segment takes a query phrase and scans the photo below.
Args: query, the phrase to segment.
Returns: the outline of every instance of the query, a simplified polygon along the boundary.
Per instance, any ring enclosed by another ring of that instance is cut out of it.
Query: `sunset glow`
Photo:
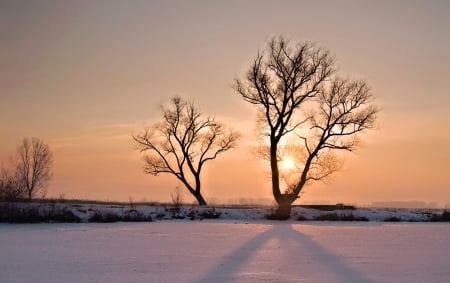
[[[58,197],[105,200],[170,201],[170,195],[179,183],[174,177],[144,175],[142,157],[131,138],[161,118],[160,106],[176,95],[194,100],[203,112],[232,127],[242,135],[237,148],[223,154],[222,158],[205,165],[203,187],[205,197],[215,203],[273,202],[270,179],[266,170],[268,165],[255,157],[251,150],[261,142],[257,126],[258,112],[231,89],[235,78],[242,78],[258,52],[263,50],[270,36],[283,35],[292,41],[310,41],[329,50],[335,56],[339,73],[368,81],[380,109],[376,129],[361,136],[361,148],[343,156],[344,166],[324,182],[310,183],[297,203],[346,203],[363,205],[416,202],[423,206],[450,207],[450,79],[450,16],[450,1],[426,1],[412,0],[390,1],[283,1],[283,5],[275,1],[70,1],[0,1],[0,168],[9,166],[9,160],[24,137],[38,137],[49,145],[53,153],[54,165],[53,176],[47,190],[47,197]],[[295,169],[295,159],[286,155],[279,163],[280,171],[286,173]],[[186,194],[185,202],[195,201]]]
[[[286,171],[290,171],[295,169],[296,167],[296,165],[294,159],[292,157],[286,156],[288,157],[283,157],[283,159],[279,162],[280,168],[281,170]]]

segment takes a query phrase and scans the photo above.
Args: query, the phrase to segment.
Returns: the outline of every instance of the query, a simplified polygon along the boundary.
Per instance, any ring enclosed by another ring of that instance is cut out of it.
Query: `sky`
[[[450,32],[450,1],[194,1],[47,1],[0,1],[0,164],[5,167],[24,137],[39,137],[51,146],[54,157],[53,177],[47,189],[47,196],[103,200],[168,201],[178,183],[172,176],[151,176],[143,173],[141,156],[130,137],[158,120],[161,115],[160,106],[176,94],[194,100],[203,112],[231,125],[242,134],[239,146],[206,167],[203,177],[204,197],[212,203],[234,203],[272,201],[271,190],[266,166],[250,152],[255,141],[256,110],[241,99],[231,87],[234,78],[242,77],[258,50],[263,50],[268,39],[280,34],[294,41],[309,41],[328,49],[336,57],[338,73],[343,76],[368,80],[381,110],[376,129],[364,135],[362,147],[354,153],[346,154],[344,167],[325,182],[315,183],[305,188],[298,203],[346,203],[362,205],[384,202],[414,202],[427,206],[450,206]],[[186,202],[193,202],[187,192],[184,196]]]

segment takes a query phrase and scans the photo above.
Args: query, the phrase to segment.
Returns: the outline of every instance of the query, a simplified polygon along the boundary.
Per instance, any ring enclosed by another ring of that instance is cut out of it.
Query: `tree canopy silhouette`
[[[150,128],[139,134],[132,137],[137,144],[139,149],[146,154],[144,158],[145,162],[144,172],[157,176],[161,173],[167,173],[173,175],[181,181],[189,192],[194,196],[200,205],[206,205],[207,203],[202,194],[201,189],[201,174],[206,163],[217,158],[217,157],[235,146],[238,138],[238,134],[218,121],[213,117],[209,116],[204,116],[192,101],[187,101],[177,96],[172,99],[172,107],[168,108],[162,107],[162,111],[163,117],[162,121],[156,123]]]
[[[52,154],[48,145],[38,138],[32,137],[34,138],[24,138],[17,151],[18,155],[18,160],[16,166],[17,173],[19,181],[26,193],[30,201],[38,192],[43,190],[52,176],[51,170],[53,165],[53,159]]]
[[[288,219],[292,203],[299,197],[301,191],[309,181],[321,180],[337,170],[339,161],[334,152],[341,150],[353,151],[358,145],[358,134],[373,127],[376,118],[377,108],[372,105],[372,94],[366,82],[335,77],[335,61],[328,51],[309,43],[292,44],[282,36],[269,40],[266,51],[258,53],[248,70],[244,80],[236,79],[234,88],[245,101],[255,105],[259,109],[258,122],[263,140],[267,141],[268,145],[263,144],[261,152],[270,162],[273,195],[278,205],[275,217]],[[286,156],[286,152],[290,152],[295,169],[287,176],[280,173],[279,164]],[[280,184],[281,179],[287,182],[283,191]]]

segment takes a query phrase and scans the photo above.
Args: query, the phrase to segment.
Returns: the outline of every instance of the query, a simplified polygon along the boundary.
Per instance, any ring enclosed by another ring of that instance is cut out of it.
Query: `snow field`
[[[450,282],[450,225],[438,223],[402,223],[390,224],[375,222],[341,223],[331,222],[312,223],[259,221],[247,224],[239,221],[166,221],[146,223],[82,224],[44,224],[22,225],[0,224],[0,282],[47,282],[187,282],[191,283],[212,282],[416,282]]]

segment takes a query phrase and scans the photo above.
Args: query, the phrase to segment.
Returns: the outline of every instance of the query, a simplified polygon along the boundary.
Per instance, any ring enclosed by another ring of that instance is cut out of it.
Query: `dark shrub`
[[[140,212],[134,209],[132,209],[124,213],[123,217],[123,221],[128,222],[149,222],[153,220],[151,217],[152,216],[147,216]]]
[[[205,210],[201,210],[199,211],[194,208],[192,208],[187,212],[186,216],[182,216],[184,219],[184,217],[188,217],[191,220],[200,219],[215,219],[220,218],[221,214],[221,212],[216,211],[215,208],[210,208]]]
[[[19,206],[12,208],[8,206],[2,205],[0,207],[0,222],[17,223],[30,223],[53,222],[80,222],[80,220],[77,216],[72,213],[72,211],[64,207],[57,205],[53,205],[49,207],[45,207],[32,205]]]
[[[15,207],[17,208],[9,209],[4,209],[2,212],[0,219],[2,222],[13,223],[35,223],[44,222],[44,218],[40,213],[38,208],[34,207],[21,208]]]
[[[159,219],[161,219],[165,217],[166,215],[165,214],[160,212],[161,213],[159,213],[155,216]]]
[[[442,221],[450,221],[450,211],[444,211],[442,214]]]
[[[187,215],[188,218],[190,218],[190,220],[194,220],[197,214],[197,213],[194,209],[190,209]]]
[[[68,208],[65,208],[54,211],[49,211],[44,217],[45,221],[48,222],[57,222],[74,223],[78,223],[81,221],[80,218],[75,215],[72,211],[67,209]]]
[[[403,220],[399,217],[393,216],[389,217],[388,217],[384,219],[384,222],[400,222]]]
[[[207,210],[201,212],[200,215],[201,218],[210,219],[216,219],[220,217],[221,216],[221,212],[216,211],[215,208],[211,208]]]
[[[177,213],[175,213],[171,215],[172,219],[185,219],[185,216],[183,214]]]
[[[306,221],[310,219],[306,218],[303,214],[301,214],[297,216],[296,220],[299,221]]]
[[[147,216],[140,212],[134,209],[130,209],[132,210],[127,211],[122,215],[117,214],[111,211],[95,211],[93,215],[89,218],[88,222],[105,223],[110,223],[123,221],[126,222],[149,222],[153,219],[149,216]]]
[[[443,213],[441,214],[432,214],[430,220],[432,222],[450,222],[450,211],[443,211]]]
[[[368,219],[366,217],[362,216],[355,216],[352,214],[351,213],[347,214],[327,213],[328,214],[323,214],[315,217],[314,220],[319,221],[368,221]]]
[[[89,217],[88,221],[90,222],[103,223],[111,223],[121,221],[123,221],[123,217],[119,216],[113,212],[107,211],[102,212],[100,211],[95,211],[93,215]]]

